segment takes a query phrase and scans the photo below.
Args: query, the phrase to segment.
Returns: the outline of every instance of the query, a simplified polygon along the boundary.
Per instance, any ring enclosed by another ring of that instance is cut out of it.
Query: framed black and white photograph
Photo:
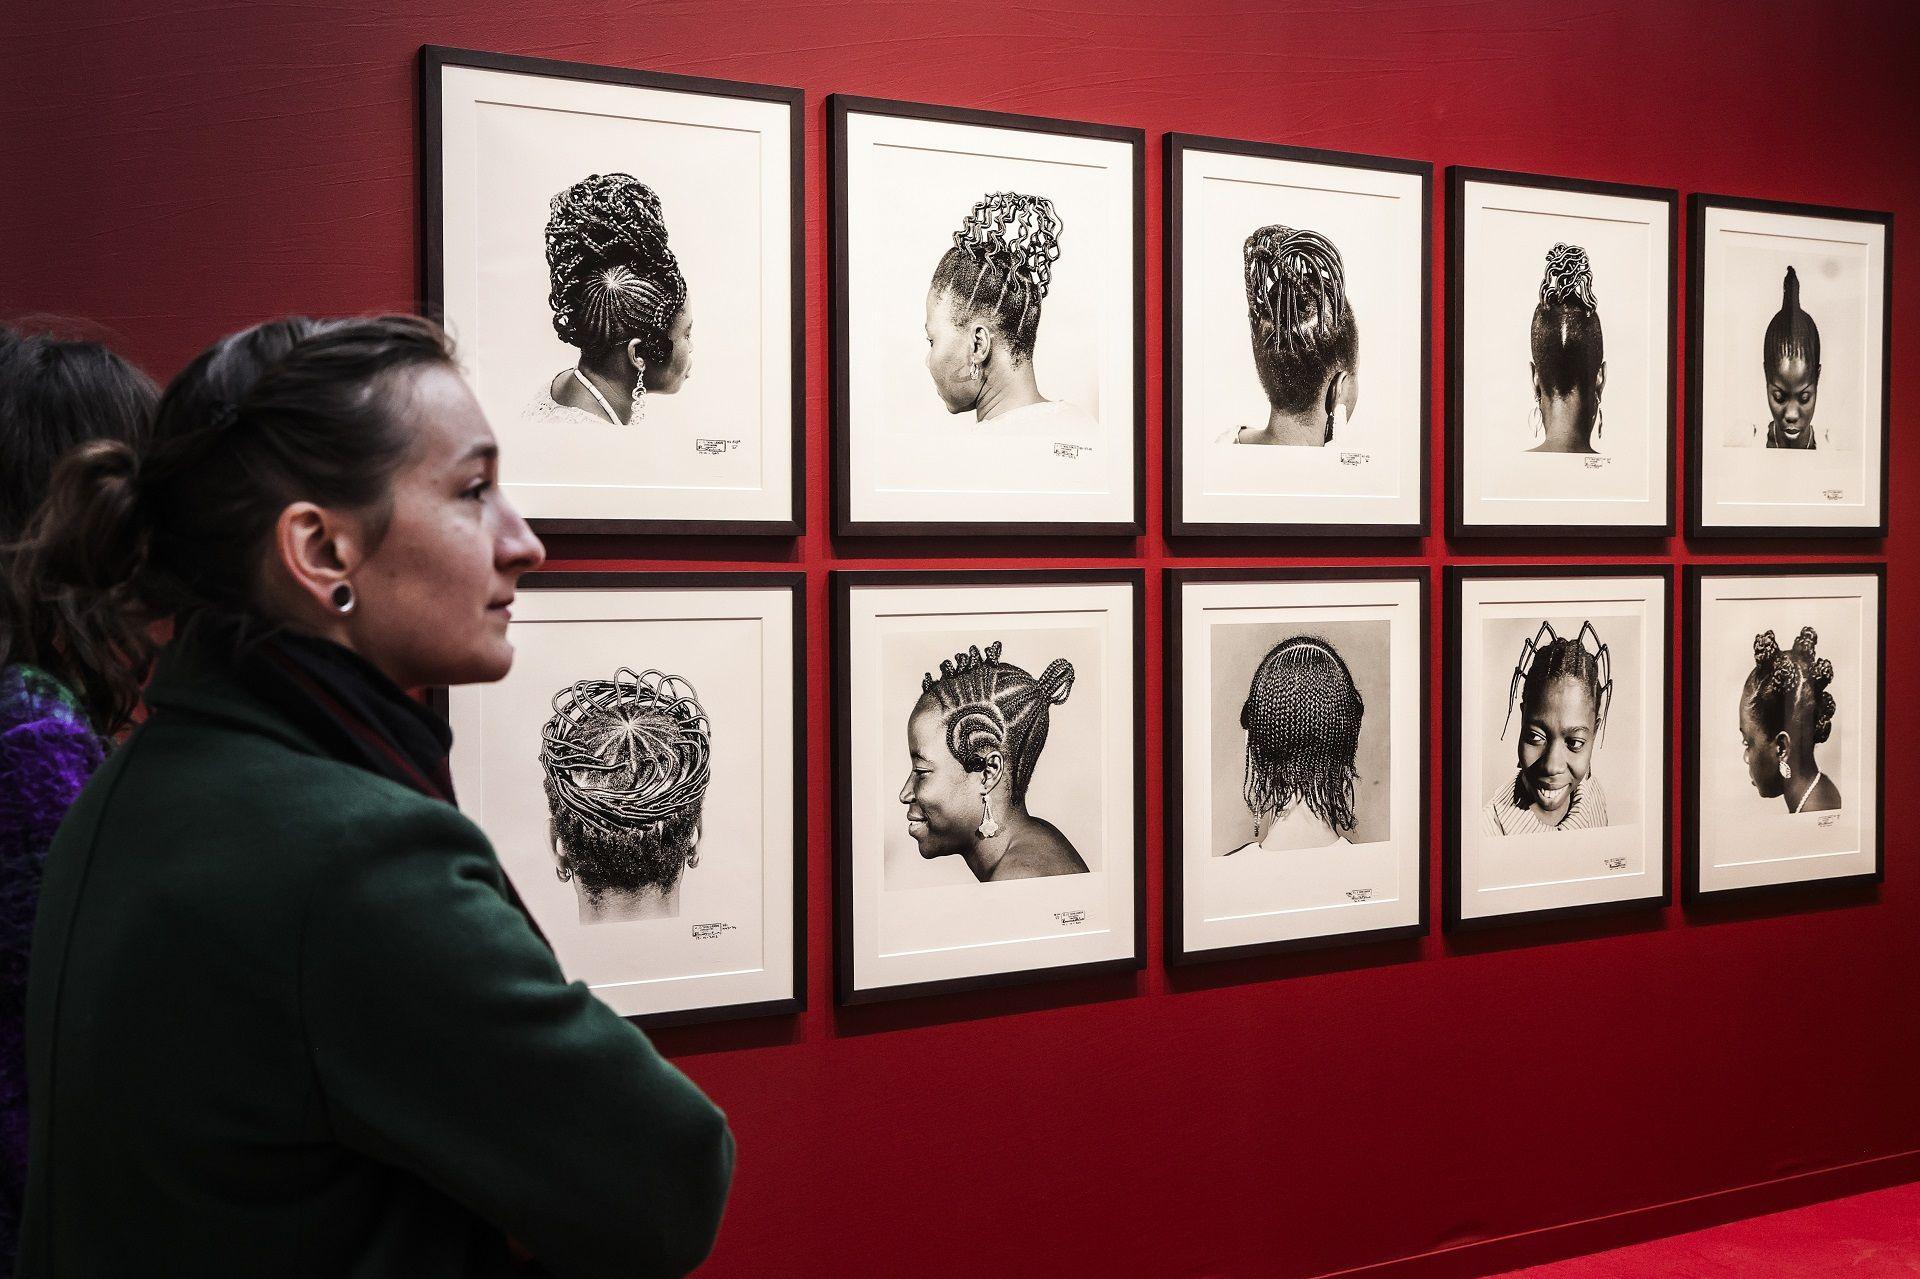
[[[1137,968],[1144,962],[1143,829],[1142,578],[1136,569],[1053,572],[837,571],[833,576],[837,807],[837,987],[844,1004]]]
[[[1320,534],[1421,535],[1427,530],[1431,164],[1175,133],[1166,138],[1166,401],[1169,532],[1175,535]]]
[[[804,326],[801,92],[794,89],[426,46],[421,57],[423,309],[445,323],[502,448],[504,488],[539,532],[797,535],[803,522]]]
[[[512,884],[570,979],[584,982],[617,1011],[647,1026],[798,1011],[804,1006],[805,837],[804,576],[797,573],[563,573],[523,577],[509,633],[516,654],[510,675],[496,684],[455,687],[445,694],[455,740],[451,766],[462,809],[486,831]]]
[[[1420,935],[1427,927],[1426,681],[1427,569],[1416,566],[1307,569],[1173,569],[1166,576],[1167,925],[1169,962],[1176,963]]]
[[[1685,580],[1687,650],[1685,788],[1690,800],[1684,839],[1684,889],[1691,900],[1773,892],[1782,888],[1879,882],[1883,875],[1883,788],[1885,657],[1885,563],[1688,565]]]
[[[1690,198],[1689,285],[1689,531],[1695,535],[1821,535],[1884,536],[1887,530],[1888,442],[1891,335],[1892,215],[1888,213],[1697,194]]]
[[[1669,189],[1456,167],[1448,170],[1448,375],[1449,531],[1454,536],[1570,533],[1657,536],[1674,529],[1674,357],[1678,194]]]
[[[1664,905],[1668,900],[1672,569],[1667,565],[1448,566],[1447,581],[1445,922],[1448,929]]]
[[[1042,533],[1134,535],[1144,528],[1143,132],[1133,128],[835,95],[828,98],[832,172],[833,470],[836,531],[843,534]]]

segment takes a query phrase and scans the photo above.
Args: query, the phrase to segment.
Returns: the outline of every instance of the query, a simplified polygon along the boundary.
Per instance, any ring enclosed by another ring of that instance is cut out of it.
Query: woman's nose
[[[911,805],[913,798],[912,790],[913,786],[911,774],[903,785],[897,797],[898,801],[904,805]]]

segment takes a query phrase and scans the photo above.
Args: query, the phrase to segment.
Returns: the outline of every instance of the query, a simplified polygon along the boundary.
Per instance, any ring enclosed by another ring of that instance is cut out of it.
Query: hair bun
[[[1783,285],[1782,311],[1791,317],[1799,311],[1800,285],[1795,268],[1790,264],[1786,269]]]
[[[1244,249],[1247,294],[1254,318],[1264,324],[1270,335],[1269,345],[1284,345],[1286,349],[1311,348],[1332,335],[1342,322],[1346,307],[1343,264],[1336,246],[1320,232],[1275,225],[1260,228],[1247,238]]]
[[[1753,642],[1753,653],[1755,665],[1759,667],[1769,666],[1780,652],[1775,632],[1770,629],[1756,636]]]
[[[1036,298],[1044,298],[1049,290],[1052,264],[1060,257],[1060,236],[1065,226],[1052,201],[1045,197],[1016,192],[994,192],[975,203],[953,238],[956,246],[976,261],[994,265],[1026,284]]]
[[[96,439],[74,449],[57,467],[36,525],[48,535],[40,539],[32,565],[39,585],[77,586],[101,592],[130,584],[145,565],[150,538],[141,507],[138,456],[126,442]]]
[[[1039,682],[1052,705],[1062,704],[1068,699],[1074,680],[1074,668],[1066,658],[1055,658],[1042,673]]]
[[[1583,246],[1557,242],[1547,253],[1545,270],[1540,289],[1540,301],[1549,305],[1577,306],[1588,311],[1597,311],[1590,260]]]

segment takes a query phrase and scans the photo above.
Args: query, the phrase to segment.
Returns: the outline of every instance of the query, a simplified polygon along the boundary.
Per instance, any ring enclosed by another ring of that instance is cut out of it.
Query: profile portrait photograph
[[[835,348],[836,502],[842,532],[927,531],[958,524],[1130,526],[1135,517],[1139,368],[1137,131],[835,96],[830,100],[835,192],[835,324],[846,340]]]
[[[1881,565],[1731,565],[1689,569],[1685,593],[1693,618],[1687,735],[1689,791],[1694,798],[1688,824],[1689,893],[1707,893],[1873,874],[1878,866],[1881,684]]]
[[[543,528],[612,531],[796,532],[797,352],[804,336],[793,320],[802,264],[797,239],[798,91],[431,48],[424,58],[430,130],[427,145],[427,299],[457,339],[476,394],[512,463],[502,478],[520,510]]]
[[[1678,195],[1671,191],[1474,170],[1450,170],[1449,195],[1453,212],[1449,392],[1453,426],[1451,490],[1455,532],[1564,527],[1599,532],[1658,532],[1669,524],[1672,510],[1673,270]]]
[[[1048,585],[1047,574],[839,573],[834,580],[843,644],[836,645],[838,740],[844,763],[841,821],[843,999],[890,997],[952,982],[1010,980],[1034,971],[1129,960],[1136,948],[1138,744],[1137,645],[1132,631],[1138,579],[1124,572],[1102,571]]]
[[[1170,941],[1181,961],[1266,945],[1294,946],[1320,937],[1386,934],[1419,922],[1423,909],[1419,868],[1424,848],[1422,726],[1424,578],[1420,570],[1170,570],[1168,592],[1174,636],[1167,653],[1179,741],[1170,749],[1169,796]]]
[[[1874,531],[1884,518],[1889,246],[1888,215],[1695,195],[1692,200],[1690,437],[1694,443],[1695,531]]]
[[[623,1014],[654,1019],[737,1014],[795,998],[796,806],[805,801],[794,737],[799,725],[794,674],[798,577],[782,574],[657,575],[612,573],[535,575],[524,580],[509,632],[518,654],[509,677],[496,684],[457,687],[446,695],[456,739],[451,765],[464,810],[490,834],[508,877],[571,979],[584,981]]]
[[[1449,919],[1455,923],[1647,904],[1666,895],[1667,763],[1670,752],[1667,646],[1671,632],[1670,572],[1664,568],[1474,567],[1449,569],[1449,641],[1457,660],[1449,663]]]
[[[1178,443],[1174,485],[1174,532],[1253,531],[1256,525],[1287,532],[1332,525],[1358,532],[1408,531],[1419,524],[1425,413],[1429,166],[1423,163],[1175,134],[1167,138],[1168,180],[1173,197],[1168,230],[1170,433]]]

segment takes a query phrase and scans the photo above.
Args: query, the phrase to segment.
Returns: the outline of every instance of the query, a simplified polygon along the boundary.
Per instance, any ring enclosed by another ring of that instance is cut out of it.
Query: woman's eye
[[[1568,739],[1568,745],[1570,749],[1577,752],[1585,749],[1587,743],[1584,739],[1578,738]]]
[[[1799,402],[1803,405],[1808,404],[1811,399],[1811,394],[1807,392],[1804,392],[1799,395]]]
[[[470,500],[481,500],[492,487],[491,481],[482,480],[477,482],[464,491],[462,496]]]

